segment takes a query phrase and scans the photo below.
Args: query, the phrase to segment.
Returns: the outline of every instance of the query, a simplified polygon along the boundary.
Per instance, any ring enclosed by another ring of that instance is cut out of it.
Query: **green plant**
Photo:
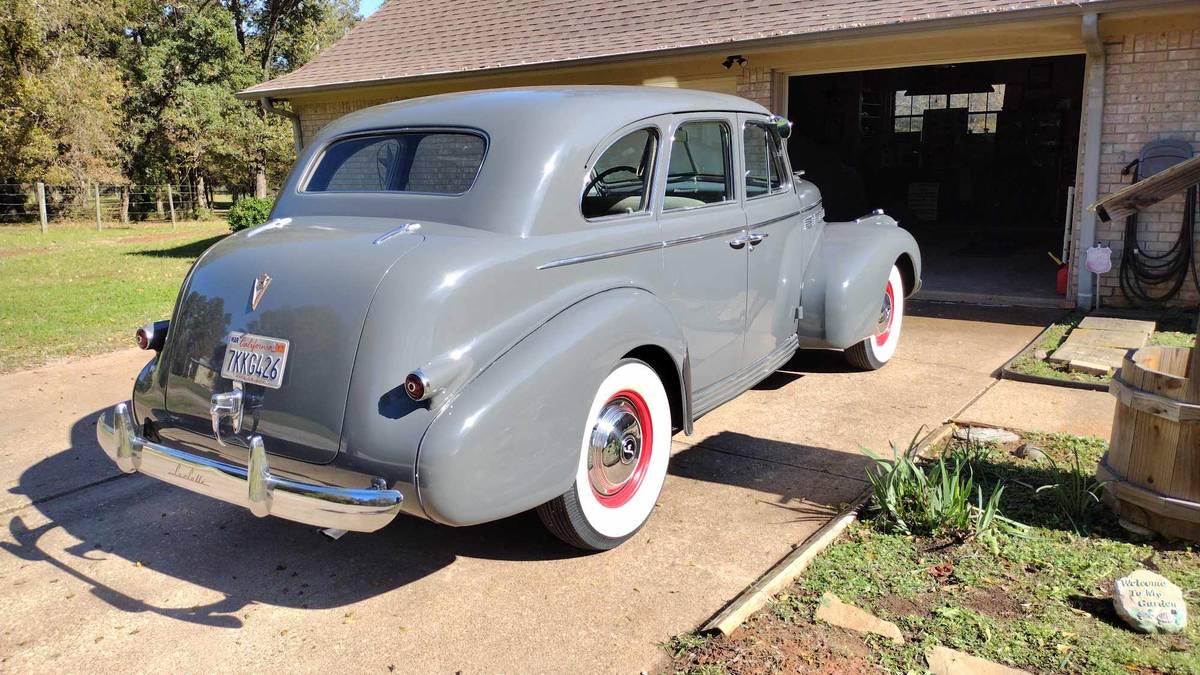
[[[878,527],[886,532],[962,539],[987,533],[998,523],[1020,526],[999,514],[999,503],[1005,486],[998,485],[984,498],[983,486],[976,486],[968,455],[951,454],[949,461],[943,456],[927,468],[911,458],[911,452],[900,453],[893,443],[891,460],[880,458],[865,447],[861,450],[875,462],[875,470],[867,472],[872,494],[872,507],[880,513],[875,521]]]
[[[1036,493],[1049,492],[1053,497],[1063,515],[1067,518],[1076,534],[1086,536],[1091,532],[1092,511],[1100,502],[1100,496],[1106,481],[1098,481],[1091,472],[1083,470],[1081,458],[1081,443],[1072,443],[1067,446],[1072,453],[1071,464],[1065,472],[1052,457],[1049,458],[1053,469],[1063,477],[1059,482],[1042,486],[1036,489]]]
[[[269,218],[273,203],[271,199],[265,198],[245,197],[238,200],[230,207],[227,218],[230,225],[231,231],[235,232],[265,223]]]

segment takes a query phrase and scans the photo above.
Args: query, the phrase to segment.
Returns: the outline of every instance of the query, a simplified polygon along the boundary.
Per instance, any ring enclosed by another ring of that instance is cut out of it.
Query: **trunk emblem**
[[[262,273],[254,280],[252,288],[252,295],[250,305],[252,311],[256,310],[269,286],[272,279],[267,273]]]

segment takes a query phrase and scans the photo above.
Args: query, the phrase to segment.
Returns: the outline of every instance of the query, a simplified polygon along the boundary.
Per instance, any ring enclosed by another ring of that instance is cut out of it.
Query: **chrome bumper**
[[[101,414],[97,422],[97,437],[100,445],[125,473],[141,472],[180,487],[249,509],[255,516],[271,515],[320,527],[363,532],[375,531],[392,521],[399,512],[403,495],[396,490],[339,488],[298,482],[276,477],[271,474],[264,445],[258,435],[250,437],[249,468],[222,463],[146,440],[137,434],[127,404],[123,402]]]

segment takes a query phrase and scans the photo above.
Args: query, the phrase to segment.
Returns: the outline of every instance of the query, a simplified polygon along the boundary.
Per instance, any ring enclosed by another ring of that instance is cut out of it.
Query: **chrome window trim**
[[[474,187],[487,161],[490,149],[490,138],[487,133],[480,129],[472,127],[438,126],[420,126],[377,129],[355,132],[333,137],[322,144],[319,150],[312,155],[293,193],[304,196],[361,194],[366,195],[403,195],[445,197],[456,197],[465,195]],[[484,144],[482,157],[467,189],[456,193],[394,190],[339,190],[309,191],[307,187],[315,171],[331,146],[338,142],[360,138],[413,133],[450,133],[472,135],[481,139]]]
[[[586,194],[581,194],[579,200],[579,212],[587,223],[604,223],[653,213],[654,202],[653,198],[656,186],[655,177],[658,161],[661,154],[661,131],[657,125],[646,125],[631,130],[618,136],[605,146],[601,152],[593,151],[594,160],[585,167],[584,182],[585,188],[595,164],[613,144],[636,132],[649,130],[655,142],[645,193],[645,206],[637,211],[626,213],[612,214],[590,218],[583,214],[582,205]]]
[[[778,156],[783,165],[776,168],[781,172],[783,180],[781,187],[755,196],[749,196],[746,184],[746,175],[742,176],[742,185],[745,203],[765,198],[788,194],[794,191],[794,181],[787,165],[782,147],[782,140],[778,138],[777,131],[767,123],[757,120],[745,120],[742,126],[743,139],[742,137],[743,165],[745,161],[745,139],[744,135],[746,127],[752,125],[761,127],[767,134],[771,142],[777,142],[779,151]]]
[[[671,129],[671,147],[664,164],[663,186],[664,190],[662,202],[665,207],[666,191],[669,186],[670,166],[670,161],[673,154],[674,136],[677,131],[686,125],[693,123],[714,122],[722,125],[727,133],[729,153],[726,159],[725,175],[728,198],[718,202],[706,203],[701,205],[668,209],[660,208],[658,212],[661,216],[670,213],[679,213],[717,206],[722,206],[730,204],[740,204],[737,182],[733,177],[736,168],[735,163],[736,142],[733,137],[733,128],[728,119],[721,117],[710,117],[702,116],[693,118],[685,118],[676,122]]]

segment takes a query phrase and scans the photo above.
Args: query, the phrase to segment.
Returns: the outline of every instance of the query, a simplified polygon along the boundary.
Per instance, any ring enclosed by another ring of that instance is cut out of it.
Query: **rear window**
[[[428,132],[405,132],[352,138],[336,141],[325,150],[305,187],[306,192],[408,192],[432,194],[462,194],[471,187],[480,169],[485,153],[485,141],[480,135],[463,132],[432,131]]]

